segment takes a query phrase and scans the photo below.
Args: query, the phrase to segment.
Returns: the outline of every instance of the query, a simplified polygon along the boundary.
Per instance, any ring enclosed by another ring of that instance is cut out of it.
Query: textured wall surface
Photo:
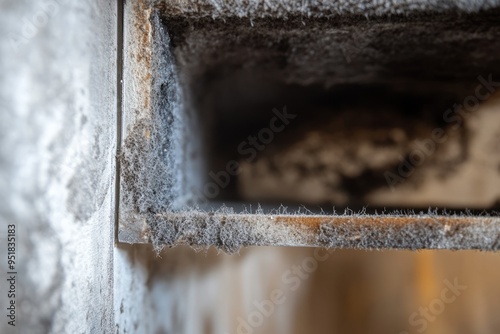
[[[110,332],[113,325],[112,292],[112,275],[114,176],[114,168],[116,133],[116,1],[74,1],[64,0],[32,1],[15,1],[1,0],[0,5],[0,101],[0,183],[1,269],[3,278],[6,271],[6,242],[7,224],[15,224],[17,228],[17,333],[89,333]],[[15,332],[4,320],[6,312],[1,311],[0,333]],[[5,310],[7,300],[2,279],[0,306]]]

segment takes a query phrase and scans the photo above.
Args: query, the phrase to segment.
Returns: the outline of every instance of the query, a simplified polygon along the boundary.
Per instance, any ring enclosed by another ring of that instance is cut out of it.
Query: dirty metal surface
[[[252,213],[237,213],[221,210],[213,212],[195,210],[177,211],[142,210],[135,201],[123,202],[123,192],[130,180],[137,183],[136,175],[122,169],[120,182],[119,215],[117,219],[118,241],[126,243],[153,243],[157,248],[185,244],[197,247],[215,246],[227,252],[237,252],[240,247],[253,245],[294,246],[308,246],[334,248],[375,249],[467,249],[500,250],[500,218],[492,216],[422,214],[368,215],[293,215]],[[155,84],[153,74],[154,52],[153,48],[154,32],[152,24],[154,9],[146,0],[125,3],[124,18],[123,124],[121,146],[125,144],[130,130],[139,125],[144,127],[143,135],[146,147],[153,137],[149,128],[156,107],[152,91]],[[141,164],[141,155],[134,155],[134,166]],[[139,142],[130,140],[132,147]],[[124,179],[122,175],[128,175],[130,179]]]

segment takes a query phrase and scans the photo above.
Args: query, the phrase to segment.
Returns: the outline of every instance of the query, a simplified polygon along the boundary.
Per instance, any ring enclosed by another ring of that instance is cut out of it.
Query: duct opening
[[[458,16],[450,14],[426,16],[379,18],[368,21],[361,17],[330,19],[299,18],[250,20],[238,18],[223,20],[163,17],[161,22],[168,45],[175,59],[176,69],[183,92],[185,114],[193,128],[185,134],[185,143],[198,142],[198,153],[185,158],[185,167],[194,175],[187,188],[196,200],[189,205],[216,207],[222,203],[237,208],[259,204],[272,208],[283,205],[329,211],[332,207],[418,209],[432,207],[456,209],[497,209],[500,197],[500,103],[495,96],[500,80],[500,38],[500,30],[495,11]]]

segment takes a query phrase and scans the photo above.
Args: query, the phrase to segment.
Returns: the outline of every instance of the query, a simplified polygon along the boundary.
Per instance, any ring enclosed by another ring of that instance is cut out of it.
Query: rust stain
[[[399,225],[410,224],[419,221],[419,222],[438,223],[442,224],[444,229],[448,230],[459,225],[466,223],[472,224],[476,222],[480,219],[482,221],[490,221],[494,219],[491,217],[458,217],[436,216],[418,217],[420,216],[377,216],[373,215],[361,216],[308,216],[298,215],[288,216],[285,215],[281,216],[273,216],[276,223],[297,224],[306,225],[310,227],[315,227],[319,226],[326,221],[335,224],[359,224],[382,225],[389,223]]]
[[[152,28],[150,20],[152,11],[151,7],[148,5],[146,0],[139,0],[134,3],[133,8],[133,24],[135,36],[133,38],[138,44],[136,48],[134,48],[136,53],[134,58],[136,59],[138,68],[140,69],[140,76],[141,90],[147,93],[139,95],[144,97],[143,104],[144,110],[150,110],[150,96],[149,91],[151,86],[152,42]]]

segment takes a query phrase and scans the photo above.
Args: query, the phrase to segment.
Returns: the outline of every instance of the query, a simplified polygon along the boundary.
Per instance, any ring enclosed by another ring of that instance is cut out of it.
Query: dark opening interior
[[[323,147],[328,143],[315,143],[299,151],[308,153],[301,159],[297,157],[290,163],[275,162],[277,155],[310,134],[319,133],[321,138],[334,141],[345,140],[344,158],[355,164],[359,154],[359,145],[366,141],[372,142],[375,150],[379,147],[382,155],[385,149],[400,150],[402,158],[408,159],[409,150],[405,146],[415,139],[426,139],[435,127],[446,129],[450,126],[442,118],[443,111],[454,102],[455,95],[436,96],[431,92],[416,95],[402,89],[396,92],[393,87],[381,85],[342,85],[327,89],[315,86],[286,85],[247,77],[241,82],[228,81],[219,83],[226,87],[213,96],[213,110],[218,110],[213,116],[211,127],[207,129],[208,160],[211,171],[215,173],[226,170],[228,161],[246,162],[251,165],[265,159],[269,160],[268,172],[278,177],[284,172],[282,168],[293,168],[304,178],[316,173],[321,173],[341,162],[336,159],[328,165],[328,160],[313,162],[319,154],[324,154]],[[401,160],[392,158],[385,163],[358,171],[339,172],[340,180],[330,186],[341,188],[349,195],[349,207],[361,207],[368,204],[362,198],[376,188],[388,186],[384,171],[396,173]],[[219,201],[261,201],[253,196],[245,198],[239,171],[237,175],[232,175],[227,187],[221,188]],[[298,196],[305,199],[295,204],[330,206],[336,204],[327,200],[319,202],[307,201],[307,196]],[[283,203],[281,197],[263,197],[264,202]],[[460,160],[466,160],[466,147],[463,148]],[[466,132],[462,127],[459,135],[465,138]],[[261,197],[266,194],[257,192]],[[286,119],[281,120],[278,114]]]
[[[236,206],[260,203],[269,208],[282,204],[293,207],[303,205],[314,211],[348,207],[354,210],[368,207],[368,212],[384,208],[421,210],[436,206],[454,209],[497,210],[500,191],[482,202],[475,201],[473,192],[462,195],[472,201],[434,200],[438,195],[427,200],[415,199],[408,192],[429,191],[429,183],[444,185],[436,188],[443,198],[456,191],[451,180],[469,175],[462,171],[474,156],[470,154],[475,133],[468,124],[470,117],[462,117],[467,110],[453,108],[470,96],[474,96],[479,76],[500,78],[500,24],[497,19],[499,13],[493,12],[470,15],[416,16],[398,23],[398,17],[376,19],[359,24],[365,18],[353,17],[347,20],[296,18],[249,21],[242,19],[225,20],[164,18],[163,22],[169,35],[183,85],[201,125],[206,165],[205,184],[199,187],[202,194],[207,183],[216,184],[216,196],[205,194],[204,199],[214,203],[229,203]],[[491,167],[497,172],[487,180],[500,186],[500,166],[493,157]],[[410,173],[402,173],[401,165],[408,161],[414,170]],[[403,185],[400,204],[393,194]],[[499,142],[498,132],[491,134],[493,145]],[[479,109],[489,100],[479,100]],[[434,143],[434,147],[425,146],[430,140]]]

